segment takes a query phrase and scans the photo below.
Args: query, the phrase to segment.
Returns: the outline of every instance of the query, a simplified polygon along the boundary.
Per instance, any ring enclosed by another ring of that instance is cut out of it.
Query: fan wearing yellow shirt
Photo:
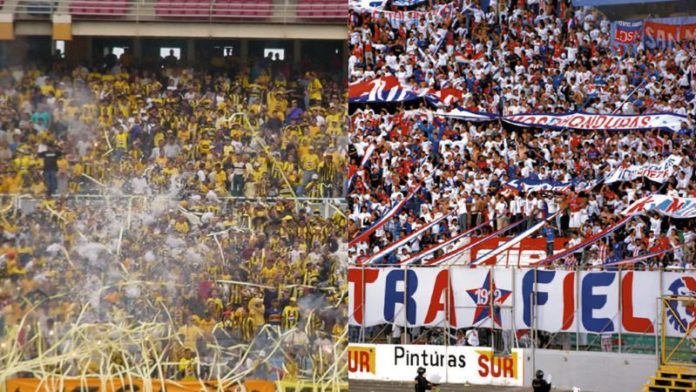
[[[287,306],[283,309],[282,318],[283,329],[286,331],[290,329],[294,328],[298,325],[300,316],[299,309],[297,305],[295,297],[291,297]]]
[[[195,356],[192,350],[187,348],[184,352],[183,356],[179,361],[177,368],[179,375],[179,379],[186,381],[191,381],[196,379],[197,358]]]
[[[302,172],[303,170],[302,182],[300,186],[297,191],[297,196],[304,196],[304,189],[307,185],[317,173],[320,162],[318,155],[314,153],[314,148],[311,144],[307,153],[302,155],[300,159],[301,166]]]
[[[10,170],[9,174],[3,177],[3,189],[5,193],[16,194],[20,192],[23,183],[22,176],[15,170]]]
[[[328,133],[333,136],[339,136],[342,132],[342,126],[343,118],[342,114],[338,112],[337,108],[332,104],[329,108],[329,113],[326,117],[326,121]]]
[[[123,130],[117,133],[114,137],[114,158],[118,163],[122,160],[128,149],[128,142],[129,134],[127,130]]]
[[[323,87],[320,80],[318,78],[313,72],[308,72],[307,75],[309,79],[309,83],[307,88],[309,95],[309,102],[310,106],[318,105],[321,104],[322,96],[322,91]]]

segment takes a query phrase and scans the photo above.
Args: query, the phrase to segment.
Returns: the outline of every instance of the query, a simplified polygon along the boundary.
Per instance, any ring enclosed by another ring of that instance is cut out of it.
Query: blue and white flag
[[[469,121],[493,121],[499,118],[496,114],[477,112],[467,110],[461,107],[456,108],[448,112],[438,112],[437,114],[441,116],[446,117],[462,120]]]
[[[389,75],[372,80],[355,83],[349,86],[349,103],[376,103],[399,102],[412,101],[422,98],[428,91],[416,92],[408,86],[401,85],[395,76]]]
[[[351,0],[349,4],[350,8],[355,10],[376,9],[383,9],[387,1],[388,0]]]
[[[414,6],[422,4],[427,3],[427,0],[392,0],[392,5],[399,7],[407,7]]]
[[[643,30],[643,21],[616,21],[611,23],[611,47],[613,51],[621,47],[623,48],[625,52],[633,53],[642,36]]]
[[[540,180],[528,178],[519,178],[509,181],[506,186],[515,190],[525,192],[548,192],[565,193],[570,191],[572,186],[577,192],[589,190],[602,181],[602,179],[587,181],[576,179],[569,182],[563,182],[552,180]]]

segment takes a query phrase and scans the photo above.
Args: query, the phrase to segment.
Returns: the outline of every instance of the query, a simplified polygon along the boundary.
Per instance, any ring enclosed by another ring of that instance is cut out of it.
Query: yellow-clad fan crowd
[[[116,67],[99,73],[83,68],[43,72],[32,68],[0,71],[0,152],[2,205],[0,209],[0,380],[21,377],[131,377],[179,380],[221,380],[229,384],[251,379],[275,381],[303,379],[321,382],[345,378],[344,352],[347,293],[343,278],[346,264],[345,219],[337,200],[343,193],[343,157],[347,143],[345,132],[345,89],[339,80],[312,72],[293,72],[263,60],[215,74],[170,65],[151,73]]]

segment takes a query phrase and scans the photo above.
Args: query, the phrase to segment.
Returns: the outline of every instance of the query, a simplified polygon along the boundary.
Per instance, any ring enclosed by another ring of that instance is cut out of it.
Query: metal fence
[[[274,197],[268,198],[224,197],[220,197],[218,202],[223,213],[227,210],[243,203],[260,204],[272,204],[276,202],[285,202],[290,201],[294,202],[296,208],[307,208],[320,213],[323,218],[331,218],[335,213],[343,214],[347,206],[344,198],[311,198],[307,197],[287,198]],[[157,201],[175,201],[179,199],[168,198],[167,196],[111,195],[72,194],[61,197],[62,199],[78,205],[105,205],[111,203],[118,203],[127,207],[135,203],[151,203]],[[0,205],[5,209],[12,209],[14,213],[28,214],[34,212],[46,199],[26,194],[0,194]]]
[[[499,326],[493,324],[492,320],[472,327],[460,328],[451,327],[447,322],[450,318],[449,304],[444,306],[445,316],[442,322],[435,326],[409,326],[403,306],[395,314],[393,320],[402,320],[405,327],[392,324],[383,324],[371,326],[357,325],[349,326],[349,343],[391,344],[472,345],[466,338],[470,330],[477,330],[479,343],[474,345],[491,348],[497,352],[509,353],[512,348],[541,349],[554,349],[568,351],[596,351],[653,355],[665,358],[671,352],[673,361],[677,358],[683,362],[685,357],[690,361],[696,348],[696,323],[689,329],[684,337],[673,337],[664,335],[664,313],[660,319],[660,314],[666,307],[660,293],[655,293],[654,307],[656,316],[652,321],[655,325],[655,330],[642,333],[627,333],[620,328],[614,333],[561,332],[548,332],[538,328],[538,316],[534,293],[530,299],[532,306],[532,320],[531,327],[515,325],[514,310],[518,303],[499,305],[494,302],[487,305],[493,313],[499,311],[503,318],[511,320],[510,324]],[[611,317],[612,321],[621,327],[623,310],[619,308],[618,312]],[[361,308],[364,313],[369,310],[364,306],[370,298],[363,294]],[[576,307],[571,317],[579,321],[580,307]],[[504,268],[500,269],[512,271],[512,282],[515,282],[515,274],[518,268]],[[455,305],[455,312],[461,309],[475,309],[475,306],[463,306]],[[676,272],[693,274],[696,269],[680,269]],[[406,276],[409,269],[424,268],[405,266],[401,268]],[[405,277],[402,288],[406,294],[409,279]],[[452,266],[441,269],[465,269],[470,268],[465,266]],[[594,270],[590,267],[582,269],[572,269],[576,273]],[[662,282],[664,269],[654,271],[659,274]],[[363,293],[365,292],[365,280],[363,276]],[[447,292],[443,296],[448,299],[451,294]],[[618,273],[631,271],[618,269]],[[366,268],[355,268],[365,272]],[[576,296],[579,289],[575,287]]]

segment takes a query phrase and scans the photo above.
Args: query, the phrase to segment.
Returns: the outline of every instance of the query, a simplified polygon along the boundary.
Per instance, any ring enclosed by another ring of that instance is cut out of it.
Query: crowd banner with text
[[[385,4],[386,4],[387,0],[350,0],[349,7],[352,9],[380,9],[384,8]]]
[[[661,214],[669,216],[673,218],[683,219],[696,218],[696,198],[689,198],[675,197],[664,195],[652,195],[640,199],[628,206],[622,213],[625,215],[639,214],[651,211],[655,211]]]
[[[414,268],[410,269],[390,268],[351,268],[348,273],[349,289],[350,324],[364,327],[388,323],[404,326],[423,326],[464,328],[475,327],[525,330],[534,327],[547,332],[618,333],[655,334],[658,318],[656,299],[662,295],[696,296],[696,272],[628,271],[577,271],[530,269],[449,267],[451,268]],[[696,325],[696,309],[677,306],[664,327],[668,336],[683,336],[687,327]]]
[[[394,6],[401,7],[407,7],[419,5],[428,2],[428,0],[392,0],[391,4]]]
[[[696,42],[696,21],[690,18],[691,23],[664,23],[652,20],[646,20],[644,30],[644,42],[646,47],[651,48],[659,48],[670,47],[677,43]]]
[[[597,130],[646,130],[658,128],[679,131],[683,123],[688,121],[687,116],[671,113],[663,113],[639,115],[619,115],[578,113],[562,114],[526,114],[502,117],[502,121],[515,125],[525,127],[536,127],[558,129]]]
[[[609,183],[624,181],[631,181],[641,177],[644,177],[654,182],[663,183],[668,180],[673,174],[676,167],[682,162],[681,156],[671,155],[658,163],[647,163],[639,165],[633,165],[626,167],[619,167],[605,177],[604,182]]]
[[[510,354],[502,355],[493,352],[490,348],[478,347],[419,345],[351,344],[348,349],[348,360],[349,380],[370,380],[412,382],[417,372],[418,367],[426,367],[427,377],[432,383],[443,383],[522,386],[524,374],[524,359],[523,350],[513,349]]]
[[[576,191],[583,191],[592,188],[600,182],[599,180],[585,181],[579,179],[568,182],[563,182],[551,180],[538,180],[531,178],[516,178],[507,182],[506,186],[513,191],[524,192],[545,192],[566,193],[573,189]]]
[[[611,31],[612,49],[616,50],[620,49],[624,52],[634,53],[636,46],[640,41],[643,33],[643,21],[614,21],[611,25]]]

